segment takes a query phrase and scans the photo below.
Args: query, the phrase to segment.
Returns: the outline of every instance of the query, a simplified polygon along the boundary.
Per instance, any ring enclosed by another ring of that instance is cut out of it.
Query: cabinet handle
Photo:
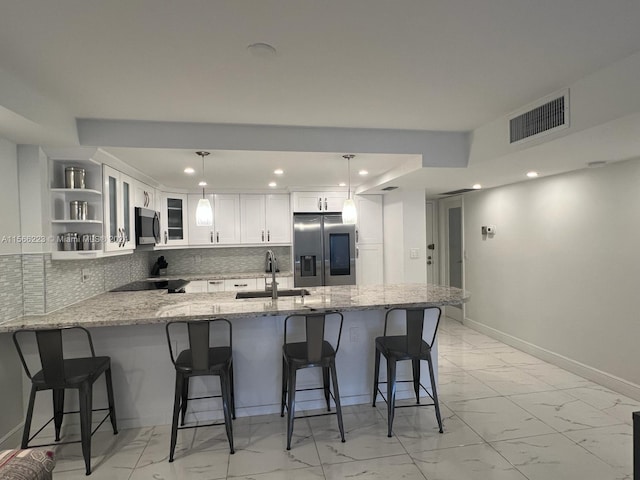
[[[164,243],[167,244],[168,240],[168,233],[165,229],[164,236]]]
[[[265,240],[265,234],[264,229],[261,234],[262,242],[266,241]]]
[[[359,249],[360,248],[356,247],[356,258],[359,258]]]
[[[249,285],[245,283],[246,284],[234,284],[235,287],[246,287]]]
[[[146,207],[148,206],[148,193],[145,191],[143,191],[144,200],[143,201],[143,206]]]
[[[268,230],[267,233],[267,241],[270,242],[270,230]]]
[[[325,196],[324,203],[324,210],[326,211],[328,210],[328,206],[327,199]]]
[[[222,283],[222,281],[209,281],[209,284],[214,285],[218,285]]]
[[[357,228],[355,231],[355,240],[357,244],[359,241],[359,232]]]
[[[214,243],[214,234],[212,230],[210,233],[210,242],[213,243]]]
[[[220,242],[219,237],[219,232],[216,232],[216,243],[219,243]]]
[[[322,198],[319,197],[318,200],[318,208],[321,212],[322,208]]]

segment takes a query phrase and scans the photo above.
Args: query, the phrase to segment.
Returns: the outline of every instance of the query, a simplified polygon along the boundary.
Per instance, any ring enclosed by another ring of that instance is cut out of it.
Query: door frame
[[[463,196],[459,195],[445,198],[439,201],[440,247],[440,283],[443,285],[449,285],[449,256],[450,254],[448,246],[449,229],[448,220],[449,216],[447,211],[451,208],[461,208],[461,222],[462,250],[461,254],[462,262],[462,288],[465,289],[465,261],[466,255],[464,237],[465,239],[464,228],[464,203]],[[445,315],[458,321],[463,322],[465,317],[465,306],[463,303],[460,307],[447,306],[443,309]]]
[[[427,273],[427,282],[433,284],[440,284],[440,258],[439,211],[439,205],[437,200],[426,200],[426,225],[425,266]],[[432,277],[429,276],[429,266],[427,262],[429,261],[429,256],[431,256],[431,267]],[[437,246],[433,251],[427,248],[429,243],[433,243]]]

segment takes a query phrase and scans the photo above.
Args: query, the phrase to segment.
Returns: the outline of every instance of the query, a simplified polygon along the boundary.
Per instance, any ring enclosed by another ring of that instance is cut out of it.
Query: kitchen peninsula
[[[40,316],[24,316],[0,325],[0,334],[7,334],[21,328],[54,328],[77,325],[91,329],[97,355],[111,355],[118,419],[123,428],[169,423],[173,398],[173,368],[170,362],[164,326],[170,320],[202,320],[217,317],[230,319],[233,325],[233,347],[237,409],[239,416],[279,412],[283,318],[288,315],[339,311],[345,313],[341,344],[337,359],[337,370],[343,404],[368,403],[371,399],[371,386],[373,371],[374,338],[382,333],[385,310],[394,307],[438,307],[461,304],[469,300],[469,294],[457,288],[425,284],[394,285],[321,287],[308,288],[310,295],[278,298],[236,299],[234,292],[215,293],[169,294],[165,291],[115,292],[104,293],[49,314]],[[195,402],[190,411],[199,420],[206,420],[220,405],[210,402]],[[324,400],[319,392],[305,392],[300,396],[301,408],[318,408]],[[320,385],[320,370],[310,369],[301,373],[299,388]],[[42,402],[42,413],[36,407],[36,415],[48,418],[50,407]],[[98,405],[103,397],[98,381],[94,404]],[[205,384],[194,380],[193,392],[204,391]],[[433,319],[427,315],[425,330]],[[37,354],[33,345],[31,359]],[[218,382],[213,382],[213,389],[218,389]]]

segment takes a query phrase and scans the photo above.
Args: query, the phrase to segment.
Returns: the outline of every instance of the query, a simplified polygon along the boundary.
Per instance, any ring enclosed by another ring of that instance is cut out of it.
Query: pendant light
[[[343,224],[351,225],[355,225],[357,222],[357,212],[354,200],[351,198],[350,177],[350,160],[356,156],[352,154],[343,155],[343,158],[347,159],[348,165],[348,197],[345,201],[343,205],[342,214],[342,220]]]
[[[212,207],[209,201],[205,196],[205,190],[206,182],[204,179],[205,166],[204,165],[204,158],[210,154],[210,152],[204,151],[199,151],[195,153],[202,157],[202,181],[198,184],[203,187],[202,189],[202,199],[199,200],[196,210],[196,226],[213,226],[213,214]]]

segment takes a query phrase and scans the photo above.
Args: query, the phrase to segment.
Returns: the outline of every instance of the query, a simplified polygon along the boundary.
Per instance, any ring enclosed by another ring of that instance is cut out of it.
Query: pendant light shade
[[[208,199],[205,198],[205,191],[203,185],[202,194],[202,199],[199,200],[196,210],[196,226],[213,226],[213,212],[212,207]],[[195,153],[202,157],[202,180],[201,184],[206,186],[206,182],[204,180],[204,160],[205,156],[209,155],[209,152],[203,151],[199,151]]]
[[[348,197],[345,201],[343,205],[342,212],[342,220],[343,224],[352,225],[357,224],[357,213],[356,206],[354,201],[351,197],[350,180],[350,160],[356,156],[352,154],[347,155],[343,155],[343,158],[347,159],[348,165]]]

